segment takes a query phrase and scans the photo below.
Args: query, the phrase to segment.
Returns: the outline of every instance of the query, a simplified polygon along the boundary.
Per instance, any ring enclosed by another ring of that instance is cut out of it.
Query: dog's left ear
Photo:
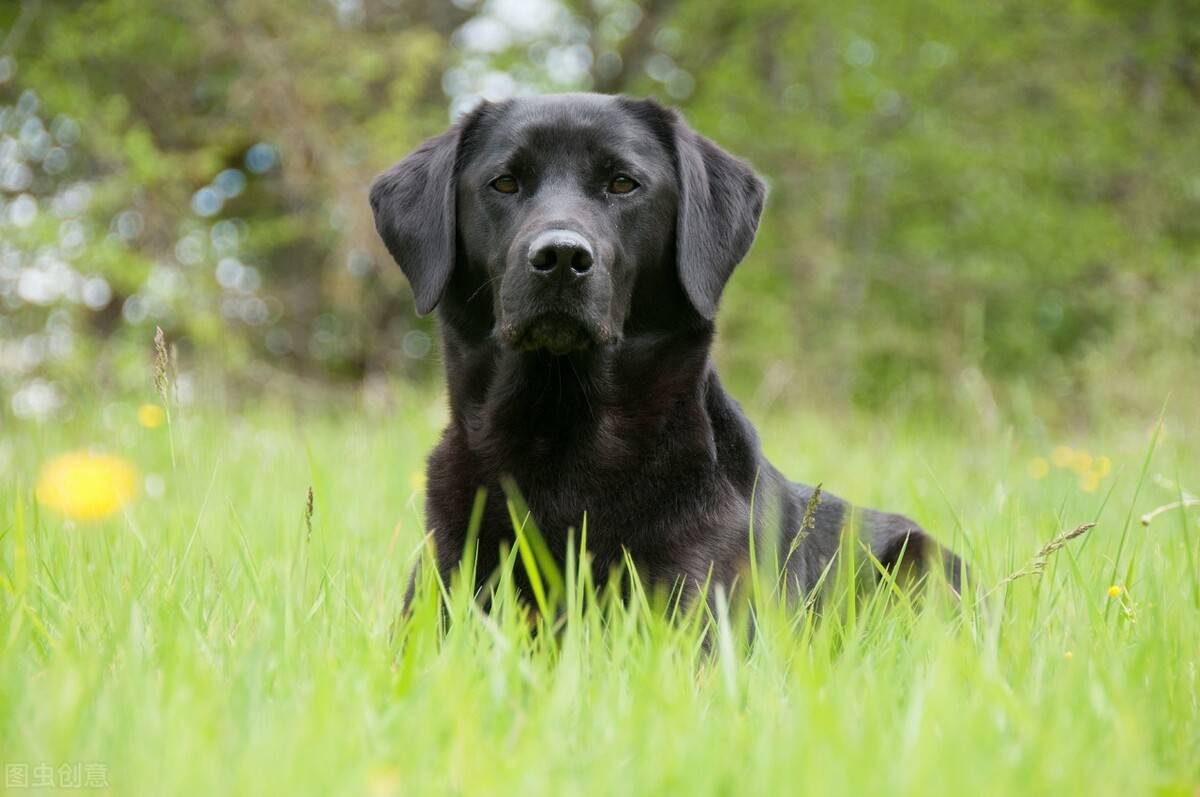
[[[450,280],[456,257],[456,165],[462,139],[490,106],[485,102],[462,118],[444,133],[427,140],[408,156],[376,179],[370,188],[370,200],[378,233],[411,284],[417,312],[425,316],[438,304]]]
[[[753,242],[765,201],[766,186],[748,164],[726,152],[713,142],[693,131],[678,113],[672,113],[680,195],[676,229],[677,267],[684,291],[699,314],[710,321],[715,316],[720,295],[735,267],[743,258]]]

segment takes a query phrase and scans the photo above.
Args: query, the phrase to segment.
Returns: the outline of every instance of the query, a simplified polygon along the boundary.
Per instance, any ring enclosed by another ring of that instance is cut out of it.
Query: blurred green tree
[[[360,376],[401,345],[387,325],[404,296],[398,274],[374,267],[374,232],[364,195],[380,151],[400,152],[446,123],[441,77],[449,56],[447,37],[465,15],[439,3],[336,8],[325,2],[299,4],[277,0],[236,0],[213,5],[165,0],[150,4],[136,0],[89,0],[48,4],[25,3],[11,20],[9,103],[2,127],[38,179],[7,192],[10,206],[22,197],[40,199],[44,211],[34,221],[5,225],[6,240],[19,246],[26,270],[42,255],[66,262],[84,278],[100,278],[112,289],[102,307],[67,301],[66,306],[87,317],[89,331],[100,337],[132,331],[144,341],[146,328],[161,324],[175,340],[223,358],[233,368],[263,362],[333,376]],[[19,140],[25,125],[76,131],[67,168],[54,168]],[[10,310],[26,310],[24,322],[9,318],[9,333],[35,334],[54,301],[22,301],[14,287]],[[54,213],[72,187],[89,197],[85,207]],[[87,242],[63,251],[63,228]],[[80,353],[95,352],[84,338]]]
[[[719,354],[731,379],[763,406],[800,397],[879,408],[905,402],[942,406],[954,394],[987,404],[1011,389],[1085,410],[1088,401],[1155,403],[1164,391],[1139,388],[1138,378],[1163,385],[1194,376],[1200,335],[1200,2],[1088,0],[1052,6],[1030,0],[977,4],[906,0],[886,4],[753,0],[717,5],[699,0],[492,0],[451,4],[402,0],[233,0],[209,5],[170,0],[25,1],[0,10],[0,256],[1,333],[12,342],[0,358],[0,377],[11,384],[40,369],[76,367],[99,352],[120,362],[123,340],[145,341],[153,323],[238,374],[274,367],[312,376],[356,379],[373,372],[426,374],[431,328],[414,318],[402,280],[375,239],[364,192],[371,176],[482,97],[574,88],[656,95],[682,108],[695,127],[756,164],[773,188],[760,238],[727,292]],[[37,288],[67,282],[75,287],[50,296]]]
[[[1058,398],[1083,394],[1093,351],[1118,369],[1163,357],[1179,364],[1200,355],[1200,138],[1199,60],[1200,4],[1195,2],[1046,4],[1019,0],[983,5],[912,0],[889,4],[753,1],[719,9],[682,0],[654,40],[670,63],[656,65],[668,96],[675,81],[688,91],[681,101],[693,123],[752,160],[772,180],[770,210],[757,246],[730,292],[726,316],[729,339],[762,342],[804,385],[876,407],[906,396],[934,394],[980,373],[1001,384],[1025,379]],[[725,351],[744,375],[763,368],[754,345]],[[649,90],[654,78],[642,73],[632,87]]]

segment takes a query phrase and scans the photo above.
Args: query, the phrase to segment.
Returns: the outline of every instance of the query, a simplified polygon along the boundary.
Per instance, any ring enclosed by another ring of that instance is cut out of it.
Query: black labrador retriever
[[[810,591],[842,545],[844,530],[851,528],[883,567],[919,573],[938,562],[957,590],[962,565],[906,517],[869,510],[853,513],[844,501],[809,487],[788,481],[763,456],[754,428],[724,389],[709,357],[721,289],[753,242],[765,199],[765,186],[748,165],[690,129],[679,114],[650,100],[591,94],[567,94],[482,104],[377,179],[369,192],[378,232],[412,285],[418,313],[440,312],[452,420],[428,462],[427,520],[435,545],[437,566],[445,582],[461,559],[476,492],[487,488],[476,563],[481,584],[514,536],[501,481],[515,481],[554,556],[563,561],[568,531],[588,519],[588,550],[598,577],[630,556],[644,581],[693,596],[706,583],[731,585],[747,568],[752,534],[759,562],[770,552],[794,594]]]

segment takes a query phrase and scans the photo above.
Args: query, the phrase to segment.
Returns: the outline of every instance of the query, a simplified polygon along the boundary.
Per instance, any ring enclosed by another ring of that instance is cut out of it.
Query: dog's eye
[[[504,194],[513,194],[518,192],[519,188],[516,178],[511,175],[504,174],[494,179],[490,184],[493,189]]]
[[[617,175],[609,183],[607,189],[610,194],[627,194],[639,187],[639,184],[627,175]]]

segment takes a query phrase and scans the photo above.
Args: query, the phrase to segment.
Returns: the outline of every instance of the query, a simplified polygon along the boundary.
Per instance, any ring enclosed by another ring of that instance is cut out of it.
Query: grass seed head
[[[304,518],[306,530],[306,539],[311,538],[312,532],[312,519],[314,511],[314,492],[311,484],[307,489],[307,491],[304,514]]]
[[[1051,556],[1071,541],[1085,534],[1095,527],[1096,523],[1084,523],[1057,536],[1044,545],[1034,557],[1023,567],[1005,577],[990,590],[981,596],[981,600],[1006,585],[1026,576],[1040,576],[1044,571]]]
[[[164,333],[161,327],[156,326],[154,338],[155,351],[154,370],[154,382],[156,390],[165,404],[167,400],[167,393],[169,385],[168,372],[169,357]]]

